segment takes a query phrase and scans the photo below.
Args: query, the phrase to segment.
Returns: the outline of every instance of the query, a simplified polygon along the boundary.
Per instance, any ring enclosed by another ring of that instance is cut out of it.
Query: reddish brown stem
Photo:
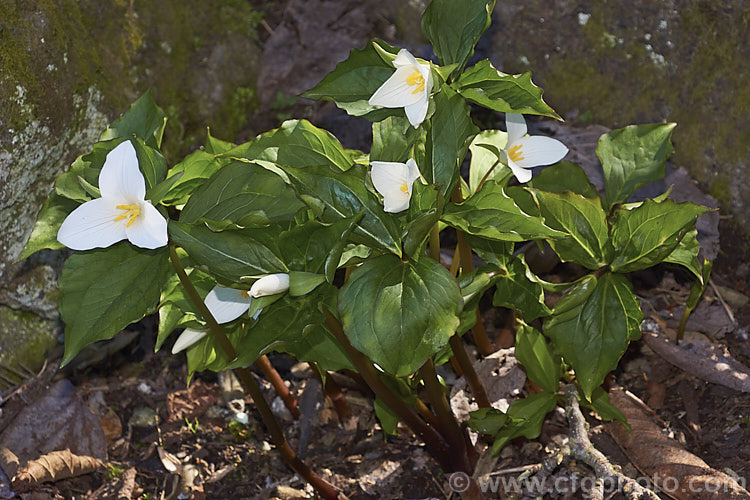
[[[299,419],[301,415],[296,399],[293,396],[279,374],[273,366],[266,355],[263,355],[255,361],[264,374],[265,378],[270,382],[276,392],[281,398],[287,408],[295,419]]]
[[[351,409],[340,387],[331,376],[326,376],[324,380],[320,371],[314,363],[310,363],[310,366],[315,376],[321,383],[324,393],[330,400],[341,422],[350,418],[351,416]]]
[[[457,335],[453,335],[450,339],[449,343],[457,361],[460,366],[468,385],[480,408],[489,408],[491,405],[488,397],[482,385],[476,372],[473,367],[473,364],[465,349],[461,338]]]
[[[311,485],[325,500],[338,500],[346,498],[343,494],[309,468],[295,453],[286,440],[281,428],[264,397],[260,388],[255,381],[249,369],[242,367],[234,370],[245,391],[250,394],[273,441],[283,458],[292,469]],[[177,253],[174,244],[169,244],[170,259],[177,274],[188,296],[199,311],[217,342],[229,360],[236,359],[237,353],[221,327],[208,309],[185,272]]]

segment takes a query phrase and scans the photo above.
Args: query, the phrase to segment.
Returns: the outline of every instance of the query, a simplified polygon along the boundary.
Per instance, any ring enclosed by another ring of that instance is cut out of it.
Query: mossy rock
[[[22,372],[21,365],[33,369],[38,369],[42,364],[48,351],[57,346],[60,333],[59,323],[41,318],[31,312],[14,310],[0,305],[0,365]],[[18,382],[18,377],[13,373],[0,369],[4,376]],[[0,387],[7,385],[7,381],[0,379]]]
[[[750,235],[750,183],[735,181],[750,176],[750,93],[748,61],[747,27],[750,22],[750,3],[735,1],[718,3],[707,0],[685,0],[677,3],[636,0],[631,2],[569,1],[550,2],[543,0],[509,0],[497,3],[493,28],[493,63],[508,74],[532,70],[535,82],[545,88],[545,100],[567,119],[584,123],[595,122],[610,127],[618,127],[633,123],[673,121],[678,124],[673,136],[675,147],[674,163],[685,167],[715,197],[721,201],[723,210],[732,213],[737,226]]]

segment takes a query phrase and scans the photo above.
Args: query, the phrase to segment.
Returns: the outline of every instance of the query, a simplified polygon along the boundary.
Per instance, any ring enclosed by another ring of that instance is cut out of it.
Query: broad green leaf
[[[373,141],[369,159],[372,161],[388,161],[405,163],[411,156],[411,152],[414,144],[420,136],[420,129],[412,127],[408,120],[404,117],[400,116],[391,116],[383,120],[372,124]]]
[[[236,145],[230,142],[219,139],[212,136],[210,131],[210,127],[207,127],[207,134],[205,146],[205,151],[212,155],[217,155],[225,152],[235,147]]]
[[[457,64],[461,69],[474,52],[474,47],[484,31],[489,27],[491,14],[495,4],[495,0],[432,0],[425,10],[422,19],[422,30],[432,45],[441,65]]]
[[[364,214],[364,211],[362,211],[352,218],[347,220],[348,224],[340,236],[338,240],[330,249],[326,257],[323,268],[326,279],[329,283],[333,284],[335,278],[335,274],[339,266],[344,263],[348,262],[348,257],[344,258],[346,248],[349,244],[349,238]],[[365,247],[369,255],[370,249]]]
[[[445,204],[445,198],[435,185],[424,185],[419,182],[415,182],[412,199],[408,214],[408,222],[405,227],[403,242],[404,251],[407,256],[417,258],[423,253],[424,245],[429,235],[439,220],[443,212]]]
[[[60,196],[83,203],[90,200],[91,196],[82,185],[79,179],[82,178],[90,184],[98,186],[98,178],[102,167],[109,152],[113,150],[116,146],[123,142],[123,139],[116,139],[111,141],[95,143],[90,153],[78,157],[71,166],[69,171],[59,176],[55,182],[55,192]]]
[[[159,149],[167,119],[166,115],[163,110],[156,105],[150,90],[148,90],[130,106],[130,108],[111,124],[101,135],[100,142],[118,138],[128,138],[135,136],[145,141],[148,146]]]
[[[561,193],[554,193],[543,191],[531,190],[532,195],[538,200],[541,214],[549,227],[567,234],[567,238],[548,241],[563,262],[573,261],[591,270],[595,270],[609,263],[612,258],[612,250],[609,241],[609,228],[607,222],[606,213],[602,210],[600,198],[586,198],[581,195],[568,191]]]
[[[541,281],[531,272],[526,263],[523,255],[519,255],[506,266],[503,266],[493,280],[496,284],[496,289],[493,299],[493,305],[507,307],[517,311],[524,320],[529,322],[539,317],[547,316],[551,313],[544,301],[544,291]]]
[[[399,418],[380,398],[376,397],[374,403],[374,410],[382,429],[385,434],[392,435],[398,435],[397,429],[398,427]]]
[[[53,191],[48,197],[39,215],[33,230],[28,241],[23,250],[16,260],[20,261],[43,249],[50,249],[55,250],[65,248],[62,244],[57,241],[57,233],[60,226],[69,213],[79,206],[77,202],[60,196]]]
[[[610,402],[607,392],[600,387],[596,387],[591,396],[591,402],[589,403],[585,398],[581,397],[580,388],[579,389],[579,399],[581,404],[596,411],[599,416],[602,420],[609,421],[616,420],[622,423],[630,430],[630,426],[627,422],[627,420],[620,410]]]
[[[521,241],[540,238],[555,238],[565,236],[561,233],[547,226],[541,218],[530,215],[521,210],[512,198],[507,196],[503,188],[494,181],[487,181],[479,191],[460,204],[448,203],[441,219],[449,225],[466,233],[485,238],[503,241]]]
[[[494,284],[496,275],[499,273],[493,266],[483,266],[470,273],[459,276],[458,281],[464,303],[463,310],[460,316],[460,324],[456,331],[457,335],[462,335],[476,324],[478,317],[478,313],[477,308],[481,299],[486,291]]]
[[[74,253],[64,264],[60,281],[60,312],[65,325],[65,353],[62,364],[68,364],[81,349],[96,341],[110,338],[127,326],[154,311],[159,299],[161,289],[167,277],[168,261],[166,248],[151,250],[138,249],[126,241],[105,249]]]
[[[454,85],[456,89],[463,97],[476,104],[492,110],[507,113],[515,113],[539,115],[551,117],[560,120],[560,116],[549,106],[542,99],[543,90],[532,82],[530,72],[518,75],[507,75],[497,70],[486,58],[465,71]]]
[[[352,235],[353,239],[357,238],[385,250],[401,255],[400,228],[396,219],[385,212],[379,200],[365,186],[366,169],[358,164],[345,172],[337,171],[324,166],[301,168],[284,167],[284,171],[288,174],[299,196],[310,205],[319,207],[322,211],[319,216],[323,222],[332,222],[353,217],[364,210],[362,217]]]
[[[440,265],[430,259],[421,259],[416,263],[404,262],[394,255],[384,255],[367,261],[353,272],[349,280],[341,289],[339,296],[339,311],[343,327],[352,345],[376,363],[385,371],[395,376],[405,376],[413,373],[430,357],[446,345],[459,323],[458,315],[462,306],[461,294],[454,278]]]
[[[597,198],[599,195],[596,189],[589,180],[585,172],[577,165],[571,162],[563,161],[547,167],[543,169],[529,181],[528,186],[542,191],[556,193],[561,193],[568,191],[579,194],[587,198]]]
[[[180,222],[194,223],[203,218],[214,221],[230,221],[242,226],[263,225],[274,222],[291,221],[295,213],[305,205],[296,195],[293,189],[278,175],[257,164],[236,161],[220,169],[206,181],[194,192],[181,212]]]
[[[553,394],[558,391],[561,372],[561,365],[559,357],[555,355],[542,334],[534,328],[522,322],[516,332],[515,356],[524,367],[528,378],[548,392]]]
[[[315,221],[310,221],[283,232],[279,235],[278,244],[282,259],[290,270],[321,274],[324,270],[324,265],[331,251],[340,241],[342,236],[352,223],[347,218],[331,224],[325,224]]]
[[[323,285],[311,293],[296,298],[286,295],[262,311],[256,322],[247,324],[245,333],[235,345],[239,357],[229,364],[225,369],[231,369],[251,364],[260,356],[275,349],[276,344],[282,342],[286,345],[291,342],[296,342],[305,338],[308,328],[319,328],[324,321],[324,317],[318,308],[321,301],[330,302],[336,289],[330,285]],[[219,366],[211,366],[214,371]]]
[[[508,422],[508,416],[503,412],[494,408],[482,408],[471,412],[467,423],[471,429],[478,433],[495,436]]]
[[[697,306],[699,301],[709,282],[710,275],[712,270],[712,263],[704,258],[701,270],[701,274],[691,287],[690,293],[686,302],[685,306],[688,311],[692,311]]]
[[[292,341],[280,341],[273,346],[274,351],[285,352],[290,354],[300,361],[315,362],[322,371],[335,371],[346,369],[357,372],[355,367],[351,363],[343,349],[332,334],[322,325],[313,325],[304,329],[302,338]]]
[[[302,94],[302,97],[317,100],[330,100],[335,102],[337,106],[353,116],[363,116],[374,121],[380,120],[388,116],[405,116],[402,108],[390,109],[377,107],[369,105],[368,101],[373,94],[396,70],[392,63],[399,50],[380,40],[372,40],[363,50],[353,49],[346,60],[342,62],[319,83],[312,89]]]
[[[505,267],[512,257],[514,249],[514,243],[512,242],[493,240],[465,234],[464,237],[466,241],[475,253],[484,261],[489,264],[499,267]]]
[[[697,229],[693,229],[685,233],[685,234],[678,245],[663,261],[681,265],[690,270],[700,281],[702,278],[702,267],[698,259],[698,255],[700,250],[700,245],[697,239]]]
[[[306,295],[326,281],[325,275],[302,271],[290,271],[289,274],[290,281],[289,292],[290,296],[295,297]]]
[[[227,283],[238,283],[244,278],[269,274],[287,272],[287,268],[278,255],[275,240],[278,234],[278,229],[273,227],[236,230],[232,231],[214,232],[203,225],[192,225],[169,221],[169,234],[172,240],[189,254],[195,266],[204,269]]]
[[[131,140],[136,152],[140,170],[144,175],[147,190],[146,199],[151,199],[151,191],[166,178],[167,166],[166,161],[159,151],[145,143],[139,138]]]
[[[472,193],[476,192],[483,180],[494,180],[500,183],[512,174],[509,168],[499,160],[500,159],[488,145],[501,151],[505,146],[507,141],[507,133],[499,130],[483,130],[476,135],[472,141],[469,147],[471,154],[471,158],[469,170],[469,187]]]
[[[640,326],[643,316],[631,285],[622,274],[607,273],[597,280],[593,275],[582,281],[557,302],[553,310],[553,315],[545,319],[544,332],[551,340],[556,349],[574,369],[579,383],[587,398],[591,397],[593,390],[601,384],[607,373],[615,369],[629,342],[640,337]]]
[[[467,152],[471,140],[479,131],[470,118],[470,109],[462,97],[450,90],[449,86],[445,86],[433,97],[437,109],[431,119],[431,127],[428,134],[427,146],[429,150],[428,154],[430,162],[426,165],[419,165],[422,174],[429,183],[434,183],[442,186],[442,192],[447,197],[452,191],[454,184],[459,176],[459,168]]]
[[[214,155],[202,150],[197,150],[187,156],[183,160],[168,171],[168,176],[171,177],[182,174],[182,175],[172,186],[164,197],[162,198],[161,203],[167,205],[183,205],[188,201],[188,197],[225,164],[231,160],[218,158]]]
[[[546,415],[556,407],[556,397],[554,393],[542,392],[512,402],[507,411],[508,421],[497,433],[492,448],[492,455],[498,454],[508,442],[517,437],[523,436],[529,439],[534,439],[539,436]]]
[[[611,231],[611,237],[614,248],[614,259],[611,266],[614,271],[622,273],[648,268],[666,259],[677,247],[687,232],[691,230],[699,216],[709,211],[708,208],[690,203],[678,203],[668,200],[658,203],[647,199],[642,205],[631,210],[616,210],[616,218]]]
[[[306,120],[287,120],[279,128],[260,135],[250,141],[225,152],[220,156],[225,157],[243,158],[251,161],[264,160],[275,163],[281,166],[300,167],[328,165],[340,170],[348,170],[353,162],[340,143],[330,132],[316,127]]]
[[[599,139],[596,151],[603,167],[605,182],[605,192],[608,209],[616,204],[625,202],[633,192],[649,182],[662,178],[665,171],[665,162],[673,150],[670,139],[675,123],[633,126],[611,131]]]

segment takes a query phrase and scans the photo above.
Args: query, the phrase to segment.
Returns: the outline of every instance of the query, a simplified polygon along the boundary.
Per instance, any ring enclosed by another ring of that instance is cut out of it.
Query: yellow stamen
[[[416,71],[406,78],[406,83],[410,86],[416,86],[415,90],[412,91],[413,95],[417,93],[424,90],[425,86],[425,81],[420,72]]]
[[[246,290],[242,290],[240,293],[240,295],[244,298],[250,298],[249,293],[250,292]]]
[[[514,162],[516,162],[525,158],[522,156],[523,152],[521,150],[521,145],[519,144],[515,146],[508,150],[508,157]]]
[[[404,181],[399,189],[403,192],[407,194],[409,193],[409,189],[407,183]]]
[[[138,217],[140,213],[140,208],[136,205],[117,205],[115,209],[123,210],[126,212],[118,216],[113,220],[116,221],[125,220],[123,219],[129,218],[128,222],[126,223],[126,227],[131,226]]]

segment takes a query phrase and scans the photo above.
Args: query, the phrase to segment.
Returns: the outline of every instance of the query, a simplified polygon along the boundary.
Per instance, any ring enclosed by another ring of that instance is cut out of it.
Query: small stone
[[[128,421],[128,425],[136,427],[156,427],[158,423],[158,415],[155,410],[148,407],[137,407]]]

